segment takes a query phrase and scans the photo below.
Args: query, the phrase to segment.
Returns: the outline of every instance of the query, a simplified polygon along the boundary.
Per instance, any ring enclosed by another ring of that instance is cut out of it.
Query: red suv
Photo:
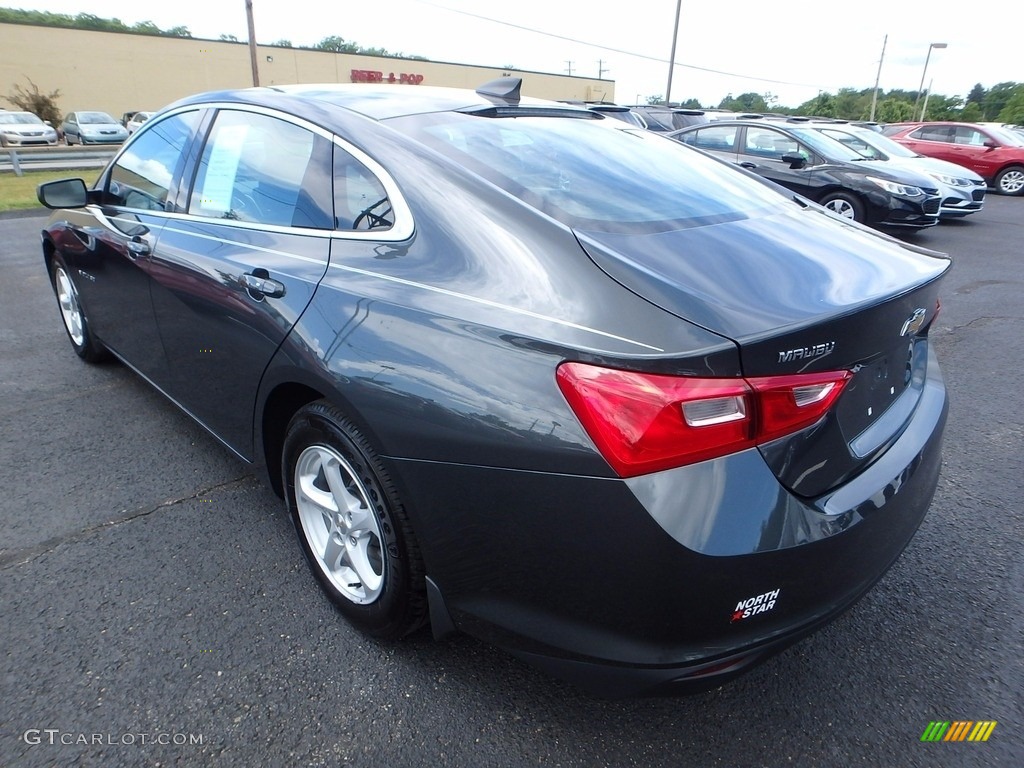
[[[992,126],[952,122],[928,122],[924,123],[897,123],[886,126],[883,133],[919,154],[952,162],[971,169],[983,177],[997,192],[1007,195],[1024,195],[1024,138],[1010,130]]]

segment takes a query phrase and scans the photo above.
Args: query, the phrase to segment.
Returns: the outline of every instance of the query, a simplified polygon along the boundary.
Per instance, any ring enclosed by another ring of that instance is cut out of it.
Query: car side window
[[[954,130],[954,143],[959,145],[974,146],[979,147],[983,146],[987,137],[979,131],[975,129],[963,126],[957,126]]]
[[[953,142],[952,133],[952,129],[946,126],[925,126],[909,134],[910,138],[929,141],[935,141],[949,143]]]
[[[704,128],[685,134],[681,137],[684,143],[703,149],[713,151],[736,151],[736,135],[738,129],[734,126],[713,126]]]
[[[288,227],[330,228],[332,215],[325,207],[330,205],[330,144],[326,139],[301,126],[272,116],[239,110],[221,110],[217,115],[200,160],[188,212],[198,216]]]
[[[199,111],[191,111],[173,115],[152,124],[131,143],[112,166],[109,176],[106,197],[108,203],[132,208],[150,210],[164,210],[174,172],[190,134],[198,119]]]
[[[786,154],[800,153],[808,160],[811,154],[805,150],[801,153],[801,147],[796,140],[777,131],[755,127],[747,127],[744,150],[746,154],[769,158],[780,159]]]
[[[334,192],[335,226],[336,230],[362,231],[374,229],[386,230],[394,227],[394,212],[386,191],[380,180],[362,163],[339,146],[334,145]]]
[[[841,131],[835,131],[826,129],[821,132],[827,136],[842,143],[862,156],[871,159],[875,159],[881,156],[881,152],[858,137]]]

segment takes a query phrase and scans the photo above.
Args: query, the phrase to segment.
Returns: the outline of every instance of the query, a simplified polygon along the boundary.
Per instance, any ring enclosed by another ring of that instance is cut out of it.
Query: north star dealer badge
[[[772,610],[780,593],[781,589],[776,589],[754,597],[739,601],[732,615],[731,624],[768,611]]]

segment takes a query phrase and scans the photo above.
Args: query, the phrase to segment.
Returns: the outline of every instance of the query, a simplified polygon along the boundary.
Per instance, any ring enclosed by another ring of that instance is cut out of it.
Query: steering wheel
[[[383,227],[387,228],[392,226],[393,222],[387,218],[393,211],[388,198],[384,197],[362,210],[352,223],[352,229],[359,229],[361,222],[368,221],[367,229],[371,229]],[[373,210],[387,203],[387,209],[380,213],[375,213]]]

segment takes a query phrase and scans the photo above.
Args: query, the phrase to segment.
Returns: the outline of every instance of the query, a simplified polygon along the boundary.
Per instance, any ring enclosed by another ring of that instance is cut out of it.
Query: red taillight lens
[[[640,373],[571,362],[558,367],[556,378],[563,395],[602,455],[620,476],[629,477],[693,463],[733,453],[813,424],[832,406],[849,376],[849,372],[772,377],[747,380],[740,378],[702,378]]]
[[[813,424],[832,407],[851,375],[848,371],[802,374],[746,379],[757,393],[758,406],[757,443],[763,443],[796,432]]]

